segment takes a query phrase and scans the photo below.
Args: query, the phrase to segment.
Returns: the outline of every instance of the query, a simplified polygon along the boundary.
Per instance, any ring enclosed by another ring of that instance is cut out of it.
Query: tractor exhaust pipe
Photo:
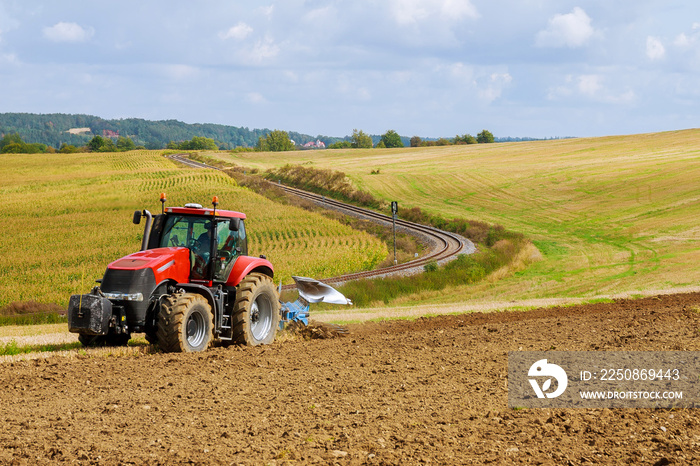
[[[141,251],[146,250],[148,246],[150,238],[152,223],[152,214],[147,210],[143,210],[143,212],[139,211],[134,211],[133,222],[135,224],[139,224],[141,220],[142,215],[146,215],[146,222],[144,230],[144,235],[142,241]]]

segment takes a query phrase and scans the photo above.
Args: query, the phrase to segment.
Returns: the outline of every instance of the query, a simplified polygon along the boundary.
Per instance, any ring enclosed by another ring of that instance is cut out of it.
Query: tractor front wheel
[[[78,337],[79,342],[85,347],[98,347],[106,345],[106,337],[103,335],[97,335],[79,334]]]
[[[269,276],[259,273],[251,273],[242,280],[236,289],[236,298],[232,315],[233,337],[234,342],[251,346],[256,346],[262,344],[270,344],[274,341],[279,324],[280,315],[279,298],[273,282]]]
[[[102,347],[106,346],[110,347],[123,346],[127,346],[128,342],[131,338],[130,334],[127,333],[123,334],[93,335],[79,334],[78,339],[81,344],[86,347]]]
[[[191,293],[184,293],[167,297],[161,304],[157,321],[157,329],[156,336],[158,345],[164,352],[196,352],[206,350],[212,342],[213,336],[213,316],[210,304],[202,295]]]

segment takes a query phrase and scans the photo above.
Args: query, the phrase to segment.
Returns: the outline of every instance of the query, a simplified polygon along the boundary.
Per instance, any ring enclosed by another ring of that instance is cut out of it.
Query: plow
[[[309,305],[317,303],[352,304],[350,300],[332,287],[312,278],[293,276],[299,295],[295,302],[281,302],[279,298],[281,287],[274,287],[274,266],[264,255],[249,257],[245,224],[246,215],[240,212],[218,209],[218,197],[213,197],[211,209],[194,203],[179,207],[166,207],[166,196],[161,194],[161,213],[154,216],[147,210],[134,212],[133,222],[138,225],[145,217],[145,224],[141,250],[118,259],[108,265],[104,275],[89,293],[71,296],[67,313],[70,332],[76,333],[84,346],[102,345],[115,346],[126,345],[133,333],[145,333],[147,342],[158,345],[164,352],[191,352],[204,351],[215,343],[254,346],[272,343],[278,331],[285,328],[314,330],[318,333],[345,334],[348,330],[331,324],[309,325]]]

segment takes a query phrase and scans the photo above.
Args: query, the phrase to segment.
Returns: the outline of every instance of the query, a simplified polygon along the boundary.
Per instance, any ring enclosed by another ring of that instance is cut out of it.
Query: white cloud
[[[245,98],[247,102],[254,104],[262,104],[267,103],[267,101],[263,95],[257,92],[250,92],[246,94]]]
[[[251,57],[253,57],[253,60],[259,63],[270,59],[275,57],[279,54],[280,48],[274,41],[271,37],[265,37],[264,39],[257,42],[253,47],[251,51]]]
[[[678,35],[674,41],[674,45],[681,48],[690,46],[692,42],[692,39],[684,33],[682,33]]]
[[[260,7],[259,10],[264,16],[271,17],[274,12],[275,8],[275,4],[264,7]]]
[[[44,37],[55,42],[83,42],[89,40],[94,34],[94,29],[90,27],[84,28],[76,23],[59,22],[53,26],[44,28],[43,31]]]
[[[219,37],[223,40],[229,39],[242,40],[249,36],[253,32],[253,28],[243,22],[238,22],[236,25],[230,28],[226,31],[219,32]]]
[[[547,98],[550,100],[561,100],[576,97],[582,97],[588,100],[612,104],[624,104],[632,102],[636,99],[636,95],[634,91],[628,88],[624,90],[612,89],[606,83],[606,76],[599,74],[583,74],[578,76],[570,75],[565,76],[563,85],[550,88]]]
[[[17,65],[20,63],[15,54],[1,54],[0,57],[0,63],[4,64],[13,65]]]
[[[473,66],[469,66],[462,63],[455,63],[449,66],[449,73],[460,81],[467,83],[474,84],[474,76],[475,72]]]
[[[335,7],[328,5],[321,8],[313,9],[308,12],[303,16],[302,21],[310,23],[322,23],[330,21],[335,21],[337,18],[337,11]]]
[[[597,75],[583,75],[578,77],[577,82],[577,87],[580,93],[593,97],[597,96],[602,88],[602,80],[601,76]]]
[[[536,45],[540,47],[567,47],[574,48],[584,46],[591,38],[595,34],[595,30],[591,24],[591,19],[581,7],[575,7],[571,13],[565,14],[557,14],[550,19],[547,28],[537,33],[536,38]]]
[[[692,30],[689,34],[683,33],[678,34],[675,39],[673,43],[676,47],[683,49],[692,47],[697,44],[700,40],[700,23],[694,23],[692,26]]]
[[[651,60],[659,60],[664,58],[666,54],[665,48],[659,39],[648,35],[646,42],[646,53],[647,57]]]
[[[504,73],[492,73],[489,77],[485,86],[478,91],[479,98],[488,102],[489,103],[501,97],[503,91],[513,80],[512,76],[508,72]]]
[[[176,80],[187,80],[194,79],[200,77],[201,71],[199,68],[190,65],[184,64],[171,64],[167,65],[160,66],[163,75]]]
[[[359,78],[352,76],[342,75],[337,78],[336,90],[350,100],[365,102],[371,101],[372,97],[371,91],[368,88],[364,83],[366,77]],[[362,84],[357,81],[362,81]]]
[[[267,36],[251,46],[242,47],[237,52],[238,57],[246,63],[249,64],[260,65],[278,56],[280,48],[271,37]]]
[[[472,4],[470,0],[392,0],[391,5],[391,13],[398,24],[402,25],[415,24],[426,20],[433,16],[439,16],[441,20],[458,21],[466,18],[470,18],[474,19],[479,17],[478,11]]]
[[[477,10],[469,0],[443,0],[441,7],[441,13],[444,18],[453,18],[459,20],[466,18],[476,19],[480,16]]]

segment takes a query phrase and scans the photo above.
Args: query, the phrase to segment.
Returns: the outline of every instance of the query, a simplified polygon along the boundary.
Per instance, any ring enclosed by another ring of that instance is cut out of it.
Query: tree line
[[[360,130],[354,129],[352,136],[344,140],[338,141],[326,147],[330,149],[358,149],[381,148],[400,148],[405,146],[401,136],[394,130],[389,130],[380,137],[375,144],[373,137]],[[468,134],[461,136],[457,135],[453,140],[442,138],[435,140],[423,140],[416,135],[410,139],[410,147],[436,146],[470,144],[489,143],[496,142],[493,134],[487,130],[483,130],[475,137]],[[275,130],[264,137],[260,137],[256,146],[257,151],[281,151],[296,150],[295,146],[286,132],[279,130]]]
[[[394,148],[409,145],[413,147],[458,144],[469,144],[494,142],[494,136],[485,129],[475,137],[467,134],[450,139],[422,139],[417,136],[410,138],[402,137],[392,129],[381,135],[370,135],[361,130],[354,129],[352,135],[341,138],[322,136],[313,137],[299,133],[265,129],[261,130],[211,124],[188,124],[174,120],[152,121],[133,118],[128,119],[108,120],[88,115],[4,113],[0,115],[1,152],[39,153],[44,152],[76,152],[81,151],[104,152],[124,151],[136,149],[215,150],[244,150],[277,151],[295,150],[307,142],[321,140],[327,148]]]
[[[121,152],[140,149],[147,149],[143,146],[137,146],[131,138],[120,136],[113,140],[112,138],[99,136],[95,136],[86,144],[81,146],[77,146],[70,144],[63,144],[57,149],[42,143],[25,143],[18,133],[12,134],[5,134],[0,140],[0,153],[67,153],[90,152]],[[178,142],[170,142],[167,146],[168,149],[182,150],[219,150],[214,140],[209,138],[195,136],[190,140]]]
[[[495,141],[494,135],[489,131],[484,129],[475,137],[470,134],[458,135],[452,139],[440,138],[436,140],[423,140],[417,136],[412,137],[410,141],[411,147],[439,146],[452,145],[477,144],[488,143],[494,143]]]
[[[135,118],[121,119],[105,119],[90,115],[59,114],[0,113],[0,136],[17,133],[27,144],[40,143],[58,150],[65,144],[80,147],[87,145],[93,137],[111,134],[126,137],[132,140],[136,146],[142,146],[148,149],[164,149],[172,141],[179,143],[191,140],[195,137],[203,137],[213,140],[219,149],[226,150],[242,147],[254,147],[260,136],[265,136],[270,133],[270,129],[256,129],[216,124],[190,124],[175,120],[153,121]],[[327,145],[340,139],[321,135],[315,136],[294,132],[288,134],[299,144],[317,140],[321,140]],[[70,129],[85,128],[86,132],[69,132]]]

